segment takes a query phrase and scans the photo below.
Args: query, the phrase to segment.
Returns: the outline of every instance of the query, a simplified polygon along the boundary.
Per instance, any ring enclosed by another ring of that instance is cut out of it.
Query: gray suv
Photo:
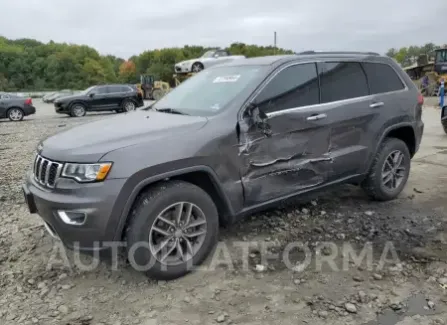
[[[340,52],[325,53],[308,52],[296,55],[261,57],[235,61],[206,69],[183,83],[150,107],[77,127],[48,138],[39,144],[33,170],[29,172],[23,190],[30,212],[41,215],[49,232],[60,239],[69,248],[79,247],[83,251],[110,250],[113,243],[121,243],[137,266],[146,266],[147,275],[159,279],[172,279],[182,276],[204,261],[217,242],[219,225],[231,223],[244,215],[276,204],[288,198],[342,183],[359,184],[375,200],[390,200],[399,195],[406,183],[410,173],[410,161],[419,148],[424,127],[421,117],[423,98],[411,80],[393,60],[374,53]]]

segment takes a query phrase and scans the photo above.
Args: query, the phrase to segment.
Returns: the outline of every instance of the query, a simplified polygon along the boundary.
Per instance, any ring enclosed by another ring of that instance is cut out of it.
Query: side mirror
[[[257,101],[252,101],[248,106],[247,111],[248,115],[255,118],[256,119],[264,120],[268,118],[267,114],[259,108],[259,103],[258,105]]]
[[[95,96],[95,93],[90,93],[89,96],[91,98]]]

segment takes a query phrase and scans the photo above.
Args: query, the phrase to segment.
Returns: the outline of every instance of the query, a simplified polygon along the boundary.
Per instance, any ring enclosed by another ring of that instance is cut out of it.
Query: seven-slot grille
[[[34,164],[34,176],[37,181],[41,184],[50,187],[54,187],[57,179],[60,175],[63,165],[63,164],[49,160],[37,154]]]

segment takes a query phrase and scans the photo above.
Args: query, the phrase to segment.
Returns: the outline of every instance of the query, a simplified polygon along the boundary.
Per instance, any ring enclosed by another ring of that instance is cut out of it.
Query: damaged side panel
[[[243,163],[241,174],[242,182],[244,187],[246,203],[253,204],[292,193],[297,191],[324,183],[332,173],[331,169],[332,161],[329,152],[331,140],[331,130],[328,126],[328,121],[318,121],[310,122],[305,119],[310,113],[304,109],[270,117],[260,122],[254,123],[247,119],[241,129],[240,148],[240,153]]]

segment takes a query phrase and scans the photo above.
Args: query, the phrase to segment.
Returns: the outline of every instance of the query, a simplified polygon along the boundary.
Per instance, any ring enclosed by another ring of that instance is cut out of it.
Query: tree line
[[[426,43],[425,45],[419,46],[415,45],[404,47],[398,49],[394,48],[389,49],[386,53],[387,56],[392,57],[398,61],[401,65],[405,67],[417,63],[417,58],[422,55],[427,55],[430,60],[434,60],[434,50],[442,48],[447,48],[447,44],[441,45],[437,45],[433,43]]]
[[[0,91],[21,91],[71,89],[84,89],[94,84],[115,83],[138,83],[140,74],[151,74],[158,80],[163,80],[173,83],[173,68],[175,63],[185,60],[198,57],[211,48],[187,45],[183,47],[158,49],[145,51],[126,60],[112,55],[102,55],[96,50],[90,46],[53,42],[43,43],[33,39],[20,39],[12,40],[0,36]],[[385,54],[394,58],[402,65],[407,66],[416,63],[418,56],[425,54],[431,57],[435,49],[447,47],[447,44],[441,46],[433,43],[428,43],[421,46],[414,45],[397,49],[392,47]],[[231,54],[252,57],[279,54],[290,54],[294,51],[283,49],[276,49],[271,46],[260,46],[241,43],[234,43],[226,48]]]
[[[0,36],[0,91],[37,91],[66,89],[84,89],[92,85],[108,83],[138,83],[140,74],[151,74],[158,80],[173,82],[174,64],[184,60],[197,58],[210,48],[199,46],[185,46],[181,48],[168,48],[145,51],[126,60],[112,55],[101,55],[97,50],[88,46],[53,42],[43,43],[33,39],[22,39],[12,40]],[[235,55],[243,55],[250,57],[278,54],[289,54],[294,52],[283,49],[276,49],[271,46],[260,46],[241,43],[234,43],[225,49]]]

